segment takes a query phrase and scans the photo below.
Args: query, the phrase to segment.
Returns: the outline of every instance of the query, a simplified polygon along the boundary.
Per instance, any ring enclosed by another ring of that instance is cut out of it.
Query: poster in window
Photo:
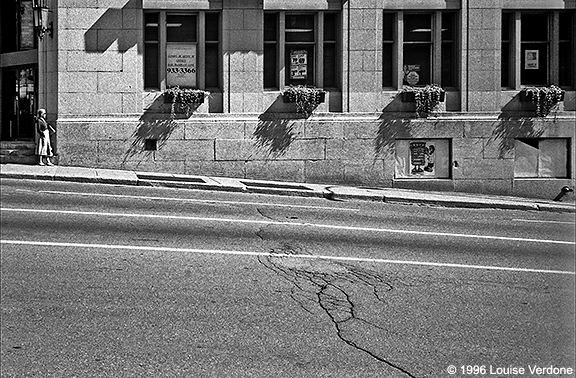
[[[539,50],[525,50],[525,67],[523,67],[527,70],[538,70],[539,68]]]
[[[167,50],[166,73],[167,86],[170,87],[176,86],[185,87],[197,87],[196,52],[196,44],[167,44]]]
[[[395,178],[449,178],[450,174],[450,160],[449,141],[445,139],[430,139],[426,140],[396,140],[396,155]]]
[[[307,74],[307,50],[291,50],[290,57],[291,57],[290,62],[290,79],[306,79],[308,75]]]
[[[418,73],[420,70],[420,65],[418,64],[414,64],[412,65],[404,65],[403,69],[404,73],[404,78],[406,82],[410,85],[414,86],[415,85],[419,82],[420,77]]]

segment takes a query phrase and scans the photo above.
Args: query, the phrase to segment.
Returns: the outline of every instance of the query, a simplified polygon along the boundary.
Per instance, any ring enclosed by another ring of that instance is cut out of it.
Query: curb
[[[571,204],[551,203],[526,199],[515,201],[513,197],[509,199],[467,196],[466,194],[445,194],[433,192],[421,192],[386,188],[380,189],[367,189],[343,186],[329,186],[313,184],[215,177],[112,170],[108,169],[94,169],[78,167],[43,167],[8,165],[2,164],[0,178],[43,180],[103,184],[175,188],[273,195],[300,197],[311,197],[337,201],[355,200],[381,202],[392,204],[412,204],[458,208],[496,209],[531,211],[564,212],[576,212],[576,207]]]

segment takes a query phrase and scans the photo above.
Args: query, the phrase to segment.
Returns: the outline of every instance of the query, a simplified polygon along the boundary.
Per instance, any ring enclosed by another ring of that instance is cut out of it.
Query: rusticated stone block
[[[343,161],[344,169],[344,179],[347,184],[353,184],[367,186],[383,187],[391,184],[391,180],[386,177],[384,164],[383,160],[378,159],[370,161]]]
[[[84,93],[66,93],[60,92],[58,99],[59,101],[58,106],[59,116],[64,115],[87,116],[121,114],[122,112],[122,94],[118,93],[103,94],[103,93],[88,94]]]
[[[484,146],[483,153],[482,157],[486,159],[514,159],[514,149],[510,148],[514,143],[514,139],[508,138],[486,138],[482,140]]]
[[[243,139],[219,139],[215,141],[215,161],[238,161],[261,160],[265,160],[268,155],[266,152],[257,148],[253,140]]]
[[[58,141],[58,161],[60,165],[67,166],[93,167],[98,165],[98,153],[96,144],[90,143],[78,143],[76,142],[70,143],[64,138],[60,138]]]
[[[222,177],[245,178],[245,161],[198,161],[186,160],[185,165],[185,174]]]
[[[349,140],[326,140],[326,159],[333,160],[366,160],[371,161],[377,158],[380,153],[376,151],[376,144],[374,140],[370,139],[353,139]]]
[[[193,140],[208,139],[240,139],[244,138],[244,129],[245,127],[243,122],[223,122],[219,121],[215,122],[207,121],[186,121],[184,128],[185,132],[185,139]]]
[[[514,174],[514,163],[513,159],[485,159],[481,160],[467,159],[463,159],[458,161],[464,177],[471,179],[506,179],[513,178]]]
[[[167,140],[167,141],[158,146],[158,150],[156,153],[156,159],[160,161],[173,160],[189,160],[210,161],[214,161],[214,141],[210,140]]]
[[[142,128],[142,125],[137,122],[118,122],[111,121],[107,122],[93,122],[88,124],[91,130],[91,138],[94,140],[113,140],[128,141],[139,136],[144,137]],[[158,138],[155,135],[154,138]]]
[[[484,138],[453,138],[452,141],[452,155],[454,160],[466,159],[475,158],[479,159],[483,158],[484,142]]]
[[[341,122],[320,121],[318,122],[306,122],[303,124],[304,136],[306,138],[314,138],[337,139],[342,139],[344,132],[344,124]]]
[[[344,183],[345,179],[343,162],[339,160],[316,160],[314,161],[306,161],[305,166],[306,182],[316,182],[329,184],[332,183]]]
[[[374,139],[377,137],[379,130],[381,124],[375,120],[373,121],[357,122],[347,122],[343,124],[343,133],[344,138],[349,139]]]
[[[305,174],[304,161],[248,161],[246,164],[246,178],[253,179],[278,180],[297,182],[305,182]]]

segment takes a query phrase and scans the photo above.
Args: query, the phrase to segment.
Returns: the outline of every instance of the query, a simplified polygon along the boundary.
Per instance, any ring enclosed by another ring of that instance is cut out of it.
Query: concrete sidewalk
[[[347,186],[253,180],[245,179],[186,175],[76,167],[4,164],[0,166],[0,178],[30,179],[142,186],[158,186],[193,189],[229,191],[251,193],[327,198],[333,200],[357,200],[378,201],[390,203],[410,203],[452,207],[533,210],[559,212],[575,212],[574,193],[569,193],[563,198],[563,202],[548,200],[449,192],[436,192],[383,188],[368,188]]]

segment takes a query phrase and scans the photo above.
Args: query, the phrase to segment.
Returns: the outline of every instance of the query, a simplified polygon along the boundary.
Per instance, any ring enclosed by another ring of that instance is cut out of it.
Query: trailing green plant
[[[312,87],[308,87],[301,85],[296,86],[290,85],[289,87],[285,88],[283,92],[284,102],[295,103],[297,112],[303,114],[307,117],[311,115],[313,111],[320,103],[324,102],[326,92],[320,89]]]
[[[440,102],[444,101],[445,96],[445,92],[439,85],[435,84],[430,84],[423,87],[404,87],[402,92],[410,92],[414,93],[416,108],[416,113],[420,116],[426,116],[436,108]]]
[[[532,100],[536,107],[536,116],[541,117],[547,116],[563,99],[564,95],[564,91],[557,86],[552,85],[548,87],[528,87],[523,89],[527,98]]]
[[[166,102],[171,103],[171,114],[174,115],[176,107],[183,109],[188,117],[192,112],[199,104],[203,103],[205,98],[208,93],[201,89],[181,88],[178,85],[173,87],[169,88],[164,91],[164,97]]]

